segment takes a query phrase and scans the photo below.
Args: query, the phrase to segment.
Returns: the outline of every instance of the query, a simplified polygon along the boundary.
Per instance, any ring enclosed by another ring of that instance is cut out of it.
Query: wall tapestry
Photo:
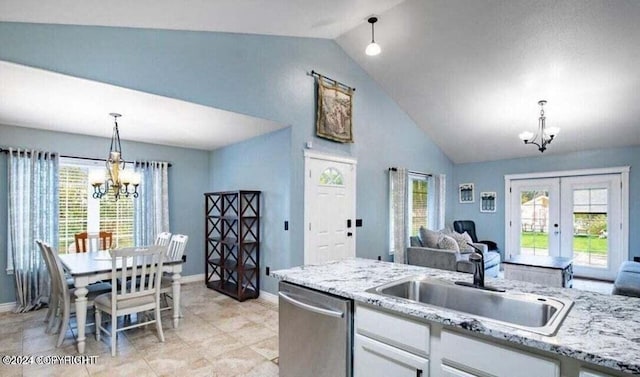
[[[338,142],[345,143],[353,143],[352,122],[352,100],[354,88],[344,88],[338,82],[330,83],[324,76],[319,76],[316,81],[318,90],[317,95],[317,108],[316,131],[317,136]]]

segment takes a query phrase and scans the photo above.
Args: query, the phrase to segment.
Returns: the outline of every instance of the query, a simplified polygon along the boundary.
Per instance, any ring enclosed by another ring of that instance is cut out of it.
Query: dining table
[[[73,278],[75,289],[74,288],[77,328],[77,347],[80,354],[85,353],[85,331],[87,312],[87,301],[88,285],[100,281],[110,281],[112,278],[112,257],[108,250],[80,253],[60,254],[60,258],[66,271]],[[183,260],[163,260],[163,272],[171,274],[172,282],[172,291],[173,327],[177,328],[179,324],[180,304],[181,275],[183,264]],[[116,261],[120,265],[123,263]]]

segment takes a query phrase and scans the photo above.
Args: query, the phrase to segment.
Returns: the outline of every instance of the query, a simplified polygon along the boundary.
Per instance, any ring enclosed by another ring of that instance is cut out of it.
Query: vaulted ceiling
[[[524,146],[517,136],[523,130],[536,131],[539,113],[538,100],[546,99],[547,125],[559,127],[561,132],[545,154],[563,153],[587,149],[640,145],[640,21],[640,1],[634,0],[347,0],[308,1],[298,0],[245,1],[225,0],[210,2],[194,0],[88,1],[57,0],[44,2],[33,0],[5,0],[0,3],[0,21],[12,21],[216,31],[327,38],[333,39],[379,83],[382,87],[441,148],[456,163],[523,157],[540,154],[533,146]],[[376,25],[376,40],[382,47],[382,53],[375,57],[365,56],[364,48],[370,39],[370,26],[365,19],[373,13],[381,18]]]

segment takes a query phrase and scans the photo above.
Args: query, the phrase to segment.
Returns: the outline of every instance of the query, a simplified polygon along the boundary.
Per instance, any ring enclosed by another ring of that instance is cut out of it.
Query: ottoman
[[[633,297],[640,297],[640,262],[626,261],[621,265],[614,283],[614,287],[611,294],[630,296]]]

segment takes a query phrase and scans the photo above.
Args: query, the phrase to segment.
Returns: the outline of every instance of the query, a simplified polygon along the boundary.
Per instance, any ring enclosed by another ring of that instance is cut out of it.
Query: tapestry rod
[[[312,69],[311,74],[312,76],[316,76],[321,77],[328,80],[333,82],[336,84],[351,90],[354,91],[357,89],[355,87],[351,87],[336,80],[321,74],[313,70]]]
[[[84,157],[68,155],[59,155],[59,157],[64,158],[68,158],[84,160],[91,161],[105,161],[105,159],[95,158]],[[4,153],[8,155],[9,151],[8,149],[0,148],[0,153]],[[134,162],[137,166],[139,163],[132,161],[124,161],[129,164],[134,164]],[[168,167],[170,167],[173,165],[170,163],[168,163]],[[52,155],[56,155],[58,153],[52,153]],[[27,153],[31,153],[29,152],[27,151]]]

